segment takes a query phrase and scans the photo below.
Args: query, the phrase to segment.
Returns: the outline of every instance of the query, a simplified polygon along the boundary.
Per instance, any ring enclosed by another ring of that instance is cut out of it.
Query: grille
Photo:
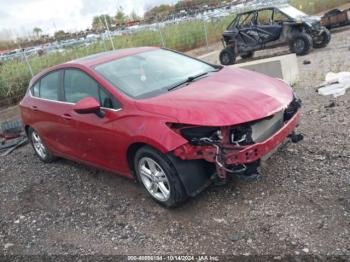
[[[285,122],[290,120],[298,111],[301,106],[301,100],[295,97],[293,100],[285,110],[279,112],[274,115],[261,120],[236,127],[231,130],[231,143],[236,144],[243,146],[252,144],[256,143],[260,143],[266,140],[272,136],[278,131],[282,128]]]
[[[255,143],[259,143],[264,141],[270,137],[283,127],[284,120],[283,117],[284,112],[282,111],[278,113],[277,113],[271,118],[259,121],[251,126],[252,128],[252,139]]]
[[[251,144],[263,142],[277,132],[283,126],[284,120],[283,116],[285,112],[281,111],[270,117],[245,125],[237,127],[231,130],[231,143],[235,144],[239,144],[241,146],[249,145]]]

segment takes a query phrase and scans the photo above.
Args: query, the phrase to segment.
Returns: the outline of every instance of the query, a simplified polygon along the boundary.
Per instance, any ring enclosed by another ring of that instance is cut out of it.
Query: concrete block
[[[299,71],[297,58],[295,54],[287,54],[289,55],[278,56],[270,58],[257,60],[249,62],[244,63],[236,64],[230,67],[236,67],[258,72],[265,74],[272,77],[282,79],[292,85],[296,83],[299,79]]]
[[[275,78],[279,78],[284,80],[290,84],[295,84],[299,79],[299,71],[297,58],[295,54],[289,54],[287,55],[279,56],[263,59],[256,60],[248,62],[236,64],[229,67],[236,67],[258,72]],[[199,57],[198,58],[209,63],[216,64],[220,64],[219,55],[220,51],[215,51]]]
[[[202,60],[208,63],[215,64],[220,64],[219,56],[220,52],[221,51],[214,51],[209,53],[208,53],[204,55],[202,55],[198,57],[197,58]]]

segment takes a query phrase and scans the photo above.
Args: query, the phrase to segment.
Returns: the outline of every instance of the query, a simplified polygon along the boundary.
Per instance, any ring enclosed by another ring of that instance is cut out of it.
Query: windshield
[[[279,8],[280,10],[281,11],[292,18],[296,19],[298,18],[305,17],[308,15],[303,12],[292,6],[287,6]]]
[[[134,98],[146,98],[158,95],[169,91],[168,89],[173,86],[194,76],[207,73],[215,70],[215,68],[205,63],[169,50],[157,49],[157,50],[145,52],[115,60],[96,66],[95,70],[115,87],[127,95]]]

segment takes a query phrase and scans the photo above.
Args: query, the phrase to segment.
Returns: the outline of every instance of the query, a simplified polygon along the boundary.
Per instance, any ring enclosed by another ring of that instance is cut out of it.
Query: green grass
[[[289,3],[296,7],[296,8],[300,9],[306,13],[311,14],[316,14],[329,9],[339,6],[343,4],[349,3],[349,0],[313,0],[309,1],[303,0],[289,0]]]
[[[181,51],[186,51],[206,45],[205,29],[207,32],[208,40],[208,44],[216,42],[220,39],[222,33],[227,25],[232,19],[232,17],[227,17],[219,21],[211,23],[204,23],[201,21],[192,21],[184,23],[169,25],[160,29],[160,31],[147,30],[125,35],[119,36],[113,38],[113,44],[116,49],[122,48],[146,46],[162,46],[163,42],[165,47]],[[0,106],[6,104],[12,103],[23,95],[28,85],[31,78],[31,74],[25,61],[11,61],[3,64],[0,68]],[[28,58],[28,61],[32,68],[33,73],[36,74],[46,68],[81,57],[112,49],[112,44],[108,38],[104,42],[100,42],[89,46],[69,49],[62,53],[58,53],[46,55],[39,57]]]
[[[164,43],[165,47],[181,51],[186,51],[206,45],[205,31],[207,32],[208,44],[215,43],[220,40],[223,31],[233,18],[233,15],[208,24],[201,21],[193,21],[177,24],[169,25],[160,29],[161,33],[157,30],[146,30],[132,34],[125,35],[114,37],[113,41],[115,48],[121,48],[145,46],[160,46]],[[11,61],[0,65],[0,106],[16,102],[24,93],[29,83],[31,76],[29,69],[24,61]],[[105,44],[102,42],[85,47],[70,49],[62,53],[57,53],[28,59],[34,73],[34,75],[46,68],[74,59],[88,55],[113,49],[109,40],[105,40]],[[290,0],[290,3],[309,14],[314,14],[348,2],[347,0],[316,0],[312,1],[298,0]]]

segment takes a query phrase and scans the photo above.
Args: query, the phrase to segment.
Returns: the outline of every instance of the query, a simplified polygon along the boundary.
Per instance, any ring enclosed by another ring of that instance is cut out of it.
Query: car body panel
[[[287,107],[293,98],[292,90],[283,82],[279,80],[271,78],[261,74],[242,69],[232,69],[227,67],[216,73],[174,91],[153,98],[136,101],[137,107],[141,110],[170,116],[177,119],[178,123],[207,126],[230,126],[263,118],[271,115]]]
[[[36,98],[29,96],[30,98],[23,99],[20,105],[21,107],[22,118],[26,126],[30,126],[37,130],[51,151],[57,155],[69,159],[91,165],[127,176],[131,176],[127,158],[127,150],[132,144],[141,143],[149,145],[159,150],[164,153],[171,151],[187,142],[184,138],[176,134],[167,127],[166,123],[176,121],[172,118],[155,116],[151,114],[137,111],[133,112],[124,109],[119,111],[113,110],[105,110],[106,114],[102,119],[93,114],[80,115],[73,110],[74,105],[65,103],[59,103]],[[40,110],[32,112],[32,106],[37,106]],[[69,120],[64,116],[70,115]],[[44,114],[41,111],[49,112]],[[168,139],[171,135],[172,139]]]

